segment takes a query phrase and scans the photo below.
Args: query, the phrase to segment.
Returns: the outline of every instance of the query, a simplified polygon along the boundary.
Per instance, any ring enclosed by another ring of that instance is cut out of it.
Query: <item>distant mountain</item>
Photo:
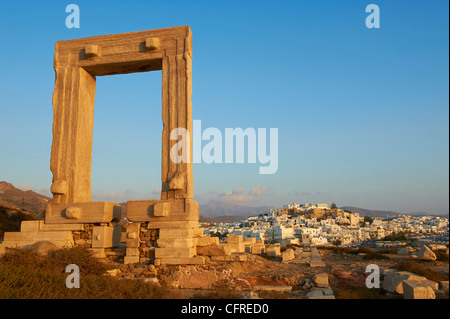
[[[251,216],[255,216],[266,213],[274,207],[268,206],[252,207],[223,202],[210,202],[210,203],[199,205],[200,216],[201,215],[208,218],[221,216],[222,218],[225,216],[236,216],[240,218],[246,218]]]
[[[25,210],[31,213],[39,215],[45,210],[47,204],[51,203],[52,199],[46,196],[37,193],[31,190],[23,191],[15,187],[11,184],[4,181],[0,182],[0,206],[10,207]]]
[[[204,223],[227,223],[238,222],[245,219],[245,217],[239,216],[235,216],[231,215],[227,216],[207,217],[200,215],[199,218],[199,222]]]
[[[366,209],[357,207],[349,206],[344,206],[339,209],[351,211],[353,213],[358,213],[362,216],[375,217],[398,216],[402,214],[397,212],[392,211],[374,210]]]
[[[377,217],[382,217],[391,216],[389,217],[397,216],[405,214],[407,215],[420,216],[446,216],[450,215],[447,213],[439,214],[435,214],[424,212],[415,212],[401,213],[392,211],[374,210],[366,209],[357,207],[349,206],[340,207],[340,210],[341,209],[350,211],[354,213],[358,213],[362,216]]]
[[[445,216],[448,217],[449,215],[448,213],[436,214],[425,212],[408,212],[407,215],[420,216],[430,216],[434,217],[437,216],[441,217]]]

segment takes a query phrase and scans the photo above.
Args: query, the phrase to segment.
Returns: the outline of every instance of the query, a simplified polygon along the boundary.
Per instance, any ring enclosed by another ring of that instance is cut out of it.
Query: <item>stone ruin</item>
[[[6,232],[0,251],[8,247],[26,247],[40,241],[49,241],[59,247],[83,246],[89,248],[100,258],[118,248],[121,242],[126,242],[125,264],[153,259],[154,264],[201,264],[205,262],[204,256],[230,256],[233,251],[243,252],[242,236],[235,240],[238,247],[232,251],[231,246],[219,245],[218,238],[203,237],[203,231],[199,226],[199,206],[193,199],[193,181],[192,158],[189,163],[174,163],[170,158],[170,148],[179,141],[170,139],[170,132],[176,128],[186,129],[191,136],[190,151],[192,157],[192,107],[191,103],[192,35],[189,25],[137,32],[100,36],[56,42],[54,59],[55,83],[53,98],[53,138],[50,167],[53,177],[51,188],[54,200],[47,206],[45,220],[21,222],[21,232]],[[160,200],[135,200],[126,202],[126,212],[129,223],[124,234],[118,222],[122,213],[121,204],[109,202],[93,202],[91,196],[91,164],[96,76],[152,71],[162,69],[162,153],[161,174],[162,184]]]

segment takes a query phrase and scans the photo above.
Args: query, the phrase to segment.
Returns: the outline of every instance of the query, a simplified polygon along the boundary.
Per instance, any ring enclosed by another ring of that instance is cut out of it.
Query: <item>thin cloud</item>
[[[249,191],[249,194],[256,197],[263,196],[267,194],[272,188],[262,187],[263,188],[255,187],[253,189]]]
[[[244,188],[237,188],[230,192],[222,193],[218,193],[214,191],[209,191],[209,193],[208,194],[213,198],[211,199],[215,201],[230,202],[249,202],[253,201],[253,197],[245,195],[245,191],[246,192]]]

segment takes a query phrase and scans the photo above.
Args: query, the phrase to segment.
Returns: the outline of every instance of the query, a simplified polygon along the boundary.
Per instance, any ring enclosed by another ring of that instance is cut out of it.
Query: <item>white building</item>
[[[282,239],[290,239],[295,238],[294,233],[294,228],[292,227],[286,227],[279,225],[274,227],[273,228],[273,239],[278,242],[281,242]]]
[[[324,245],[328,244],[328,242],[327,238],[323,236],[318,236],[320,237],[315,237],[311,238],[311,244],[316,245]]]
[[[360,218],[359,213],[354,213],[350,214],[349,218],[350,224],[351,226],[355,226],[359,224],[360,220]]]
[[[248,230],[245,230],[243,233],[243,237],[245,241],[245,238],[254,238],[257,240],[261,240],[266,241],[264,240],[269,240],[267,233],[265,229],[252,229]]]

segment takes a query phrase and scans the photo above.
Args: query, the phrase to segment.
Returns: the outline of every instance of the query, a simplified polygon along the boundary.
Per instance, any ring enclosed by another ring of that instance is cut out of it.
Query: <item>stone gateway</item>
[[[127,202],[127,217],[130,222],[126,232],[126,251],[125,262],[137,262],[150,251],[154,259],[161,263],[187,264],[204,263],[204,257],[196,256],[196,238],[198,234],[199,208],[193,197],[192,151],[189,152],[189,161],[177,163],[170,160],[170,150],[178,141],[170,138],[170,132],[177,128],[183,129],[192,136],[191,76],[192,72],[192,34],[188,25],[154,30],[100,36],[56,42],[54,60],[55,80],[53,98],[53,139],[50,166],[53,177],[51,188],[53,200],[47,207],[44,221],[23,222],[21,233],[6,233],[2,247],[23,247],[39,241],[49,241],[60,247],[82,245],[91,249],[100,257],[105,256],[105,249],[110,250],[119,245],[122,236],[120,227],[112,222],[121,218],[121,204],[108,202],[93,202],[91,192],[91,164],[96,77],[109,75],[162,70],[162,121],[161,200],[140,200]],[[192,148],[192,140],[186,141],[183,149]],[[146,232],[152,233],[147,242]]]

